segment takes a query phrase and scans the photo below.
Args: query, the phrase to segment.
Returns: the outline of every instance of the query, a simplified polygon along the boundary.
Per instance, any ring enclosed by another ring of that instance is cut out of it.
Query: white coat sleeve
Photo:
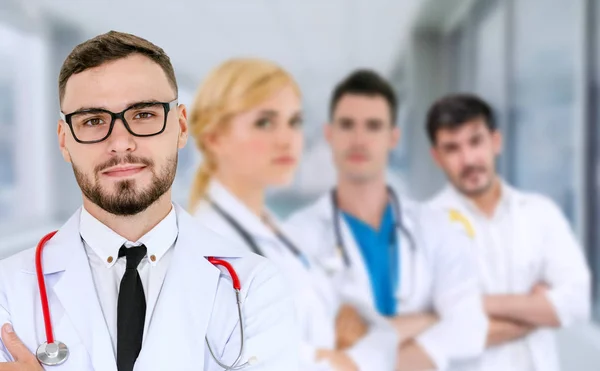
[[[361,315],[369,323],[369,329],[368,333],[346,352],[356,365],[358,370],[392,370],[396,367],[398,350],[400,339],[395,329],[390,325],[389,321],[381,316],[377,313],[361,311]]]
[[[552,201],[544,199],[540,208],[540,218],[545,224],[540,232],[544,237],[543,281],[550,286],[548,297],[555,309],[560,322],[561,326],[568,326],[576,321],[584,321],[589,318],[591,309],[591,293],[590,272],[585,260],[583,252],[572,231],[568,222],[556,205]]]
[[[459,231],[446,220],[437,220],[433,217],[426,222],[433,227],[429,230],[423,230],[427,235],[424,240],[431,245],[426,246],[429,256],[429,263],[434,274],[433,293],[433,303],[434,309],[439,318],[439,322],[416,338],[417,343],[424,349],[436,365],[437,370],[445,370],[451,361],[459,360],[465,360],[479,356],[483,352],[488,328],[488,320],[484,313],[481,294],[479,287],[474,253],[469,249],[473,244],[463,231]]]
[[[300,346],[300,370],[305,371],[334,371],[334,370],[328,361],[324,360],[316,361],[317,352],[317,348],[310,344],[306,342],[302,342]]]
[[[253,371],[278,371],[285,370],[296,371],[300,370],[299,363],[300,334],[290,293],[285,287],[283,278],[273,265],[269,262],[265,262],[260,270],[250,283],[243,301],[244,331],[244,349],[243,362],[254,357],[256,362],[244,370]],[[240,349],[239,322],[225,345],[223,359],[235,359]]]
[[[5,362],[9,362],[13,361],[13,360],[3,343],[1,339],[0,341],[0,363]],[[6,310],[0,305],[0,327],[7,323],[10,323],[10,316]]]
[[[4,276],[0,273],[0,327],[7,323],[11,323],[11,318],[10,314],[8,310],[8,304],[3,284]],[[14,360],[10,355],[0,338],[0,362],[10,362]],[[1,270],[1,264],[0,267]]]

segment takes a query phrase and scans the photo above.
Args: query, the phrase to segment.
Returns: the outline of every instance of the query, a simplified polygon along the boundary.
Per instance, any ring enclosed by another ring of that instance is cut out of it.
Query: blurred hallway
[[[137,34],[163,47],[172,59],[180,86],[179,103],[191,104],[197,86],[212,67],[231,56],[257,56],[272,59],[288,69],[300,83],[304,96],[306,150],[293,188],[273,190],[269,201],[282,216],[324,192],[334,181],[333,166],[321,131],[327,119],[329,98],[334,83],[356,67],[371,67],[391,79],[401,100],[399,123],[404,135],[391,160],[390,180],[416,199],[426,199],[441,187],[445,180],[431,160],[423,123],[426,109],[439,95],[460,90],[478,93],[495,105],[506,144],[499,165],[503,176],[518,187],[544,193],[556,201],[568,217],[584,245],[596,284],[600,279],[600,121],[600,0],[340,0],[295,2],[280,0],[183,1],[129,0],[0,0],[0,237],[0,258],[34,245],[43,234],[60,226],[82,201],[70,167],[62,159],[56,145],[55,133],[58,116],[57,74],[64,57],[78,42],[111,29]],[[564,332],[560,344],[564,370],[594,371],[600,362],[600,291],[595,284],[595,322]],[[201,159],[192,142],[180,153],[174,198],[185,206],[192,177]]]

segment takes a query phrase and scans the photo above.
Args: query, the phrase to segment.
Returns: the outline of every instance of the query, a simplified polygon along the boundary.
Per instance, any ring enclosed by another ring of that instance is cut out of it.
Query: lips
[[[103,171],[102,174],[111,177],[122,177],[127,176],[134,175],[144,170],[147,167],[144,165],[126,165],[120,166],[112,167]]]
[[[353,162],[359,162],[366,161],[368,158],[365,154],[357,153],[353,154],[351,154],[347,156],[348,160],[352,161]]]
[[[288,165],[293,164],[297,161],[296,160],[294,157],[288,156],[282,156],[273,160],[273,161],[275,164],[284,165]]]

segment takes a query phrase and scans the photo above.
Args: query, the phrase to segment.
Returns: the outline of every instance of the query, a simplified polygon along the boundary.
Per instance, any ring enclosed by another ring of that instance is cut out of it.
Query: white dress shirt
[[[80,219],[80,232],[88,258],[96,290],[100,304],[112,341],[115,354],[117,350],[117,306],[120,283],[126,268],[126,259],[118,257],[120,248],[124,245],[128,248],[136,246],[145,245],[147,249],[147,254],[138,265],[138,269],[144,290],[147,305],[144,330],[144,340],[146,335],[149,323],[167,271],[176,239],[178,235],[177,216],[173,206],[170,213],[158,224],[136,242],[129,241],[116,233],[98,220],[83,208]]]
[[[462,196],[459,197],[471,213],[482,243],[480,249],[476,249],[480,266],[480,270],[488,275],[492,284],[485,294],[490,295],[496,295],[514,292],[514,278],[511,273],[511,266],[516,263],[509,247],[514,245],[513,237],[514,213],[519,211],[511,207],[511,188],[502,185],[501,197],[491,218],[485,215],[470,201]],[[515,371],[535,371],[531,355],[526,338],[522,338],[490,348],[483,358],[483,370],[493,369],[497,370],[501,369]]]

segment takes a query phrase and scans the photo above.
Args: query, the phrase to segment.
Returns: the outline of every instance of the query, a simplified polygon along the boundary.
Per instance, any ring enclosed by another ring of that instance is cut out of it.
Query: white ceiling
[[[79,25],[91,36],[113,29],[133,33],[146,38],[164,48],[171,57],[179,74],[188,77],[190,85],[195,87],[208,70],[229,57],[245,55],[265,57],[280,63],[294,74],[304,86],[324,86],[328,92],[333,83],[353,68],[364,66],[374,68],[383,73],[390,71],[402,45],[419,0],[154,0],[26,0],[31,8],[37,8]]]

